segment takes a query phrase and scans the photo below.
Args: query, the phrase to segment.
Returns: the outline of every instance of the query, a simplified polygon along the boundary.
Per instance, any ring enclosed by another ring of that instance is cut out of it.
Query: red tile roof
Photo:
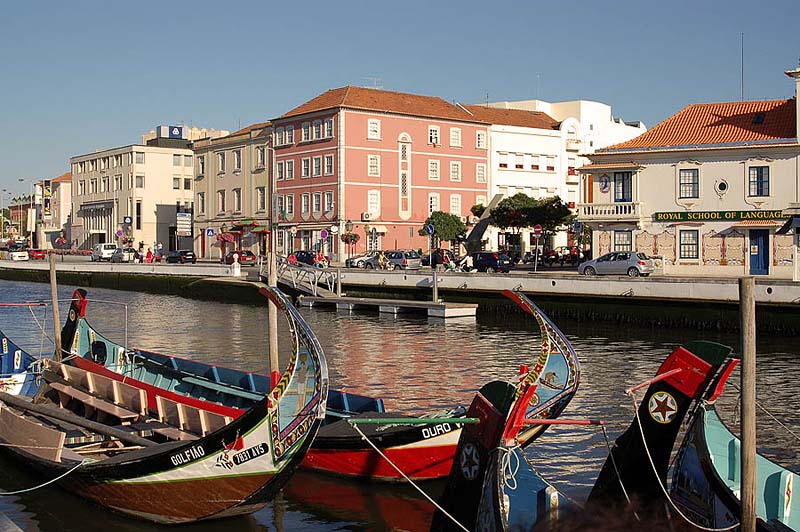
[[[351,86],[329,90],[284,114],[279,118],[288,118],[315,112],[340,108],[345,108],[385,112],[389,113],[473,122],[481,122],[473,116],[457,106],[437,97],[426,96]]]
[[[55,178],[51,179],[51,182],[71,182],[72,178],[72,172],[68,172],[64,174]]]
[[[585,165],[577,169],[579,171],[603,170],[607,169],[611,170],[618,169],[626,169],[639,168],[641,165],[635,162],[617,162],[603,163],[598,162]]]
[[[258,123],[250,125],[235,132],[227,136],[233,136],[242,135],[250,132],[257,129],[261,129],[265,127],[271,126],[271,121],[266,122]]]
[[[598,154],[611,150],[673,148],[679,146],[696,146],[775,141],[781,139],[793,139],[797,137],[795,98],[787,100],[753,101],[699,104],[691,105],[634,139],[599,150]]]
[[[525,127],[540,129],[557,129],[559,122],[543,112],[512,109],[493,108],[477,105],[464,105],[478,120],[492,124]]]

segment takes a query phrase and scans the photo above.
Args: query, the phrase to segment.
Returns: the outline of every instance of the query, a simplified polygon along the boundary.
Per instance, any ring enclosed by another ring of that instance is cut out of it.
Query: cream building
[[[606,146],[631,139],[647,130],[641,122],[625,122],[612,116],[610,106],[602,103],[584,100],[552,103],[538,100],[496,102],[465,107],[477,118],[491,124],[489,135],[490,160],[489,165],[490,199],[497,194],[507,198],[521,192],[536,199],[558,196],[573,209],[579,203],[581,195],[580,178],[577,168],[589,161],[582,155]],[[535,244],[530,230],[522,230],[519,244],[515,240],[516,236],[492,227],[486,232],[490,247],[494,249],[508,247],[521,254]],[[573,243],[572,235],[563,230],[549,241],[540,243],[547,247],[554,247]]]
[[[72,173],[68,172],[51,180],[46,180],[41,183],[42,196],[40,217],[43,237],[40,241],[43,248],[57,248],[56,239],[63,238],[67,244],[71,241],[70,229]]]
[[[191,246],[191,239],[176,236],[177,212],[192,212],[194,197],[194,155],[182,131],[182,126],[170,126],[162,131],[166,135],[149,140],[146,145],[133,145],[103,150],[70,158],[72,177],[72,216],[71,239],[80,249],[90,249],[94,244],[112,242],[121,245],[126,239],[136,247],[142,242],[146,248],[162,242],[164,251]]]
[[[224,137],[197,140],[192,145],[195,157],[194,178],[195,190],[194,249],[199,257],[219,258],[229,251],[242,249],[249,250],[258,255],[266,252],[268,237],[267,229],[269,214],[268,210],[269,146],[272,125],[267,122],[252,125]]]
[[[635,250],[662,257],[666,274],[723,276],[764,275],[790,279],[793,274],[794,243],[792,234],[782,234],[789,206],[800,201],[800,152],[797,101],[796,97],[786,100],[754,101],[691,105],[639,137],[590,154],[591,163],[581,168],[587,187],[585,201],[579,207],[579,219],[592,227],[595,256],[618,250]],[[800,94],[800,69],[786,73],[796,80],[797,90]]]

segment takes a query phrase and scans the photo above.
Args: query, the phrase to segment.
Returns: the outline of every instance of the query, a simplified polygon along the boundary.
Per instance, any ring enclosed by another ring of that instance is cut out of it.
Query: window
[[[256,168],[264,168],[266,163],[266,148],[262,146],[258,146],[260,147],[256,147]]]
[[[682,259],[699,259],[699,230],[681,230],[679,233],[679,248],[680,246],[679,257]]]
[[[614,202],[632,202],[632,172],[614,172]]]
[[[275,130],[275,146],[280,146],[284,144],[285,142],[285,129],[282,127],[280,127]]]
[[[614,231],[614,251],[632,251],[632,231]]]
[[[380,155],[368,155],[368,176],[375,177],[380,176]]]
[[[534,170],[539,170],[540,168],[540,156],[538,155],[532,155],[531,158],[531,169]]]
[[[286,127],[286,143],[289,144],[293,144],[294,142],[294,126],[290,125]]]
[[[754,197],[770,196],[769,185],[769,167],[765,166],[749,167],[749,196]]]
[[[192,155],[184,155],[184,166],[187,167],[191,167],[192,165]]]
[[[549,155],[546,159],[546,171],[555,171],[555,157]]]
[[[128,173],[128,189],[133,189],[134,187],[134,181],[133,174]]]
[[[294,213],[294,196],[293,194],[290,194],[286,195],[286,213],[288,217],[292,217]]]
[[[484,205],[484,207],[487,203],[486,200],[486,196],[482,195],[476,195],[476,199],[475,200],[477,205]]]
[[[450,128],[450,147],[461,147],[461,128]]]
[[[515,169],[523,169],[524,167],[524,155],[522,154],[515,154]]]
[[[191,190],[192,186],[192,179],[190,178],[184,178],[183,182],[183,186],[184,190]]]
[[[332,212],[334,208],[333,203],[333,191],[328,191],[324,193],[324,212]]]
[[[310,194],[308,193],[303,193],[301,197],[301,210],[302,214],[308,214],[310,210]]]
[[[508,154],[506,153],[500,153],[498,154],[499,164],[499,168],[508,168]]]
[[[440,210],[439,203],[439,193],[430,193],[428,196],[429,207],[428,208],[428,215],[434,212]]]
[[[200,214],[204,214],[205,212],[205,192],[199,192],[197,196],[198,208],[198,210]]]
[[[137,199],[136,203],[135,216],[135,229],[141,230],[142,226],[142,201]]]
[[[334,160],[333,155],[325,155],[324,173],[326,176],[329,175],[333,175],[333,162]]]
[[[241,189],[237,188],[238,189],[233,189],[233,197],[234,203],[233,208],[234,212],[241,212],[242,208],[242,193]]]
[[[485,149],[486,147],[486,132],[482,131],[478,131],[477,133],[476,131],[476,148],[479,149]]]
[[[280,195],[276,195],[277,206],[277,210],[278,218],[280,219],[284,219],[283,213],[284,215],[285,211],[285,197]]]
[[[324,136],[327,138],[332,138],[333,136],[333,120],[334,119],[330,118],[325,120],[324,125]]]
[[[198,159],[198,176],[203,176],[205,173],[205,157],[203,156],[198,156],[197,161]]]
[[[486,165],[482,163],[478,163],[476,166],[476,183],[487,183],[486,176]]]
[[[699,198],[699,169],[679,169],[679,198]]]
[[[86,192],[85,181],[79,181],[78,186],[78,194],[80,195],[84,195]]]
[[[313,159],[313,174],[311,174],[315,177],[318,177],[322,175],[322,157],[320,156],[315,156]]]
[[[114,166],[117,167],[122,166],[122,155],[120,154],[114,156]]]
[[[89,193],[92,194],[96,194],[98,191],[98,182],[96,178],[92,178],[89,183]]]
[[[255,192],[256,190],[256,211],[266,211],[266,187],[256,187]]]
[[[138,164],[144,164],[145,162],[145,154],[142,152],[135,152],[135,162]]]
[[[237,171],[241,171],[242,165],[242,161],[241,150],[234,150],[233,153],[234,171],[237,172]]]
[[[110,182],[110,178],[108,176],[104,176],[101,180],[101,192],[108,192],[110,189],[110,185],[109,187]]]
[[[428,176],[429,180],[439,180],[439,160],[428,160]]]
[[[440,144],[440,128],[437,126],[428,126],[428,143],[435,146]]]
[[[305,142],[310,140],[310,123],[306,122],[303,122],[301,126],[302,133],[301,142]]]
[[[136,189],[140,189],[144,188],[144,176],[142,175],[138,175],[135,177]]]
[[[321,120],[315,120],[313,123],[313,138],[316,139],[320,139],[322,136],[322,124]]]
[[[284,248],[285,231],[278,231],[277,234],[278,237],[277,242],[277,247],[280,248]]]
[[[217,190],[217,208],[218,212],[225,212],[226,208],[226,199],[225,195],[226,191],[224,190]]]
[[[381,136],[381,121],[377,119],[369,119],[368,122],[368,139],[380,140]]]
[[[224,173],[225,171],[225,155],[227,155],[223,152],[219,152],[221,153],[217,153],[217,163],[218,173]]]
[[[179,177],[173,177],[173,189],[175,190],[179,190],[180,188],[181,182],[181,178]]]
[[[457,194],[452,194],[450,197],[450,213],[457,216],[461,216],[461,196]]]
[[[403,162],[407,162],[409,157],[409,155],[408,144],[404,143],[403,142],[400,146],[400,160]]]
[[[173,154],[173,166],[176,167],[180,167],[182,164],[182,156],[179,154]]]
[[[123,186],[122,180],[122,176],[123,175],[119,174],[114,176],[114,190],[122,190]]]
[[[308,158],[303,158],[301,162],[302,164],[301,172],[301,176],[302,178],[306,178],[310,177],[310,159]]]
[[[294,160],[290,160],[285,162],[285,179],[288,180],[292,180],[294,176]]]
[[[313,213],[317,213],[321,212],[322,206],[322,197],[321,193],[317,192],[313,194]]]
[[[461,181],[461,162],[457,161],[450,161],[450,181]]]
[[[279,161],[276,165],[276,179],[280,181],[284,179],[284,163]]]
[[[368,193],[368,211],[372,214],[377,215],[380,211],[380,191],[374,190],[369,190]]]

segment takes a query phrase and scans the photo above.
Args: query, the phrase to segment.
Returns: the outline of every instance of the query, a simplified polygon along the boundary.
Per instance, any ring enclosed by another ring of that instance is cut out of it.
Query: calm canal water
[[[533,322],[505,316],[479,316],[477,320],[437,322],[423,317],[392,317],[375,314],[303,309],[302,313],[317,334],[326,353],[332,386],[353,392],[383,397],[388,410],[420,413],[469,403],[478,387],[493,379],[514,380],[519,364],[533,362],[538,345],[538,330]],[[92,323],[118,342],[128,341],[128,345],[254,371],[267,371],[267,308],[191,300],[175,297],[91,288],[89,314]],[[257,513],[245,518],[184,527],[180,530],[275,530],[279,531],[398,530],[427,530],[433,508],[409,486],[375,486],[301,472],[292,478],[281,499]],[[582,383],[564,416],[606,419],[612,439],[628,426],[634,407],[622,390],[652,376],[666,355],[678,344],[701,336],[696,331],[643,329],[607,324],[564,322],[558,324],[571,339],[582,363]],[[0,513],[23,530],[157,530],[161,528],[105,512],[56,488],[49,487],[18,496],[0,496]],[[527,451],[540,471],[568,495],[583,501],[607,453],[603,435],[591,428],[552,428]],[[760,338],[759,343],[758,398],[770,411],[800,435],[797,387],[794,372],[798,350],[795,338]],[[27,309],[0,307],[0,328],[34,354],[53,350]],[[798,441],[768,417],[759,412],[759,444],[773,457],[796,470],[800,465]],[[0,303],[49,299],[49,285],[0,281]],[[14,491],[34,486],[43,481],[0,455],[0,491]],[[735,420],[736,391],[730,384],[719,408],[727,420]],[[73,288],[64,286],[58,290],[63,318]],[[738,338],[705,334],[703,338],[736,346]],[[52,318],[33,311],[50,337],[53,329]],[[435,494],[443,488],[436,483],[424,487]],[[282,364],[289,352],[281,352]],[[730,382],[738,383],[738,371]]]

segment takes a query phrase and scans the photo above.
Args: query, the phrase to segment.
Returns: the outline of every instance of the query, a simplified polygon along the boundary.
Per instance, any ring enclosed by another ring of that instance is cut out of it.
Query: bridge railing
[[[278,255],[276,259],[277,277],[279,281],[290,285],[297,290],[310,291],[315,296],[319,295],[319,289],[324,286],[327,291],[339,293],[341,285],[339,278],[341,274],[338,269],[311,267],[313,266],[302,264],[290,264],[286,257]],[[267,277],[269,272],[269,264],[268,257],[264,255],[259,255],[259,277]]]

